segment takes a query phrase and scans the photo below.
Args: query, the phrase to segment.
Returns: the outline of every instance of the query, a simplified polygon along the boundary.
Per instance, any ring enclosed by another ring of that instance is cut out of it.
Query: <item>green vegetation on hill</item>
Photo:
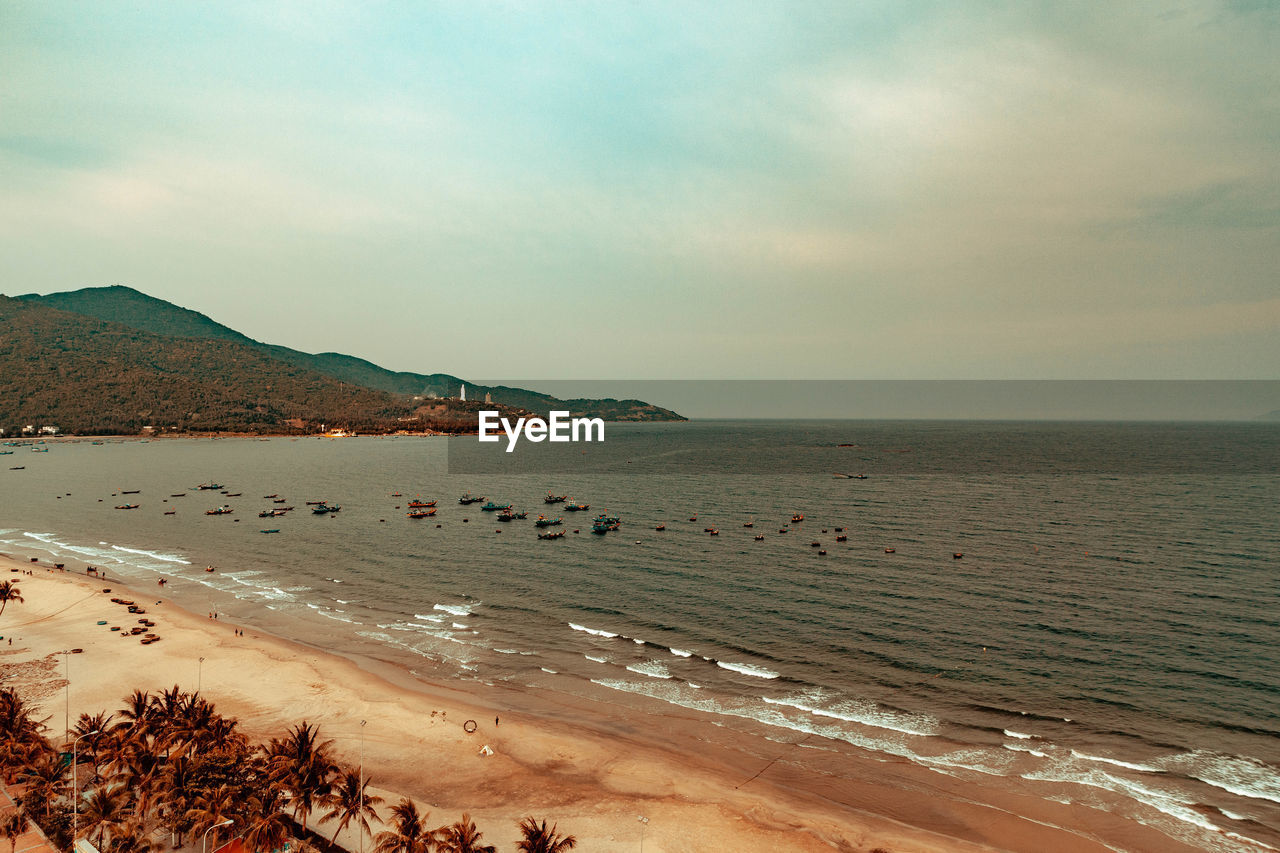
[[[10,435],[21,425],[56,425],[65,433],[137,433],[146,425],[160,430],[281,432],[290,419],[368,429],[384,428],[411,413],[411,405],[402,399],[274,360],[253,347],[232,341],[194,338],[174,339],[34,303],[0,296],[0,423]]]
[[[488,393],[495,404],[542,413],[555,409],[613,420],[649,421],[685,420],[677,413],[637,400],[563,400],[533,391],[505,386],[482,386],[448,374],[423,374],[391,371],[363,359],[339,353],[308,354],[286,347],[258,342],[199,313],[147,295],[128,287],[118,285],[45,295],[28,294],[15,298],[24,302],[48,306],[127,326],[133,329],[169,338],[218,340],[238,343],[294,368],[318,373],[340,382],[393,395],[449,397],[456,394],[464,383],[470,396],[480,400]]]

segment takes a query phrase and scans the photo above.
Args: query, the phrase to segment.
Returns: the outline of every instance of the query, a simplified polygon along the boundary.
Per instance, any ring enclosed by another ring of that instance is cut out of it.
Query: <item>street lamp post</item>
[[[69,672],[69,662],[70,650],[64,650],[56,654],[64,655],[64,672],[66,684],[65,687],[65,724],[64,731],[68,736],[71,732],[69,724],[69,689],[70,685]]]
[[[358,824],[358,829],[360,836],[359,849],[359,853],[364,853],[364,834],[365,836],[364,824],[365,818],[363,813],[364,807],[364,794],[363,764],[364,740],[364,730],[367,720],[360,720],[360,733],[361,739],[360,743],[359,780],[360,784],[359,795],[360,808]]]
[[[73,827],[72,844],[74,845],[78,829],[78,770],[77,755],[78,741],[86,737],[99,734],[100,730],[85,733],[74,739],[73,744],[73,790],[72,794],[73,800]]]
[[[209,832],[219,827],[229,825],[234,821],[230,819],[226,819],[207,828],[202,836],[202,853],[207,853],[207,836]]]
[[[641,825],[640,851],[643,853],[644,833],[646,827],[650,820],[645,816],[642,815],[637,818]]]

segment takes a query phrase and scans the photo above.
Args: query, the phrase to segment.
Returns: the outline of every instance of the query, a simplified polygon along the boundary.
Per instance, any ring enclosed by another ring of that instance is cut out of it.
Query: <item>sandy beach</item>
[[[378,661],[354,660],[285,640],[179,608],[158,588],[130,590],[114,578],[103,582],[70,565],[65,571],[0,557],[0,576],[19,581],[25,602],[11,604],[0,619],[0,675],[41,706],[51,733],[61,733],[65,715],[116,710],[132,689],[198,688],[225,714],[236,716],[251,739],[264,740],[303,720],[319,724],[343,760],[355,765],[363,754],[365,772],[388,803],[409,795],[430,811],[433,824],[453,822],[466,810],[475,818],[487,842],[511,850],[518,836],[515,823],[528,814],[547,819],[578,838],[578,850],[633,851],[659,851],[946,851],[1021,850],[1102,851],[1109,848],[1082,835],[1101,837],[1134,850],[1189,850],[1156,831],[1093,810],[993,792],[937,789],[941,797],[847,778],[830,797],[815,796],[787,780],[783,770],[750,776],[765,768],[717,744],[704,743],[691,720],[671,718],[668,740],[654,738],[652,725],[601,733],[491,707],[446,685],[429,685]],[[109,628],[137,622],[113,597],[133,599],[155,623],[162,641],[148,646]],[[868,776],[937,776],[921,768],[868,756]],[[1082,827],[1079,835],[1046,825]],[[354,834],[344,840],[352,851],[360,846]],[[63,657],[60,649],[83,649]]]

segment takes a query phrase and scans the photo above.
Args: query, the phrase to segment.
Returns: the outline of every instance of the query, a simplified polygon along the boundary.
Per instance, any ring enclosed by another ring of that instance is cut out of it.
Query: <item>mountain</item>
[[[677,413],[637,400],[564,400],[522,388],[479,385],[448,374],[422,374],[390,371],[364,359],[339,353],[308,354],[286,347],[258,342],[201,314],[124,286],[117,285],[44,295],[26,294],[15,299],[77,313],[168,338],[219,340],[241,344],[295,368],[312,371],[346,383],[392,394],[425,397],[448,397],[457,393],[464,383],[470,395],[481,400],[487,392],[496,404],[543,413],[554,409],[611,420],[685,420]]]
[[[36,303],[0,296],[0,424],[9,436],[22,425],[56,425],[65,433],[137,433],[148,425],[158,430],[282,432],[293,419],[298,426],[323,423],[377,430],[413,415],[413,407],[403,399],[274,360],[251,346],[228,340],[166,337]]]

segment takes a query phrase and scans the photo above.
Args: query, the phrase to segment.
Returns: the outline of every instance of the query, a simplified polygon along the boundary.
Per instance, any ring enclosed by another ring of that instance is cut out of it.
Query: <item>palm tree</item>
[[[230,818],[234,819],[238,810],[237,805],[238,791],[229,785],[223,784],[211,790],[207,790],[199,794],[185,816],[191,823],[191,833],[202,833]]]
[[[82,814],[84,819],[82,833],[88,837],[96,829],[98,833],[96,845],[99,851],[105,850],[103,843],[105,834],[110,831],[113,837],[123,829],[132,812],[128,802],[128,792],[120,787],[103,786],[97,788],[86,799]]]
[[[78,739],[83,736],[85,740],[85,750],[81,755],[93,764],[93,775],[87,784],[92,785],[98,781],[102,747],[109,739],[108,731],[114,715],[103,713],[92,715],[83,712],[72,730],[72,737]]]
[[[10,580],[6,580],[0,583],[0,615],[2,615],[4,609],[8,602],[23,602],[24,600],[16,583]]]
[[[29,809],[32,804],[42,804],[42,814],[45,819],[49,818],[54,801],[61,798],[66,789],[70,770],[69,765],[63,761],[60,754],[50,749],[40,751],[33,763],[22,768],[18,775],[18,781],[27,784],[27,789],[23,796],[24,803]]]
[[[347,768],[338,778],[331,792],[322,801],[322,805],[330,807],[321,820],[338,820],[337,826],[330,841],[331,845],[335,844],[337,835],[355,819],[362,832],[370,832],[369,819],[379,820],[375,806],[383,802],[382,798],[367,792],[372,780],[367,777],[361,782],[359,771]]]
[[[169,761],[158,779],[154,805],[161,821],[167,829],[176,836],[176,847],[182,846],[183,835],[190,829],[191,819],[187,816],[199,793],[195,775],[195,769],[190,759],[180,755]]]
[[[272,739],[268,747],[273,774],[292,796],[291,803],[295,820],[299,818],[305,835],[309,815],[331,790],[330,780],[337,768],[331,756],[332,741],[318,741],[318,728],[305,721],[291,728],[285,739]]]
[[[112,845],[112,853],[151,853],[153,846],[144,821],[135,815],[125,823],[117,832],[113,830]]]
[[[273,851],[283,847],[289,836],[289,823],[282,809],[286,803],[283,791],[278,785],[268,782],[265,787],[249,797],[246,806],[248,828],[242,838],[245,848],[250,851]]]
[[[576,847],[576,839],[573,835],[561,836],[557,833],[557,825],[553,824],[551,828],[547,828],[545,818],[540,824],[530,815],[520,822],[519,827],[524,837],[517,843],[517,850],[521,853],[563,853]]]
[[[392,816],[390,829],[379,833],[374,839],[375,843],[374,853],[430,853],[435,847],[440,830],[427,830],[424,826],[428,813],[419,814],[416,805],[407,798],[403,798],[391,808]]]
[[[9,839],[11,847],[11,853],[15,853],[17,839],[27,831],[27,820],[21,809],[15,809],[6,812],[0,816],[0,836]]]
[[[443,853],[497,853],[496,847],[489,845],[482,845],[480,841],[482,834],[470,818],[469,814],[464,813],[461,820],[451,826],[444,828],[443,840],[439,848]]]

